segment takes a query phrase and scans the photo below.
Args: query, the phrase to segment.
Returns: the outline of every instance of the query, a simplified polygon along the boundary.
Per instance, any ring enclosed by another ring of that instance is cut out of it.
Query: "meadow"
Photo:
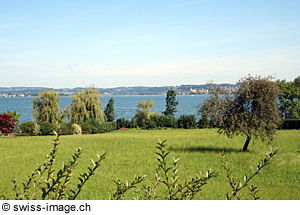
[[[231,139],[217,134],[216,129],[196,129],[186,130],[182,129],[144,130],[133,129],[125,131],[116,131],[108,133],[91,135],[61,136],[60,140],[61,144],[56,162],[56,167],[60,167],[63,161],[67,162],[77,147],[83,148],[83,153],[74,173],[76,175],[85,171],[87,166],[91,164],[90,158],[96,158],[96,153],[108,152],[107,157],[95,175],[86,184],[78,199],[109,199],[111,194],[115,191],[114,179],[131,180],[138,175],[148,175],[143,184],[148,184],[154,181],[154,171],[157,165],[155,147],[158,140],[167,140],[167,149],[171,152],[170,157],[179,157],[179,180],[188,179],[198,173],[205,172],[210,168],[217,172],[216,177],[210,179],[201,192],[197,194],[195,199],[226,199],[226,193],[231,191],[221,161],[221,152],[225,151],[225,158],[232,170],[232,175],[243,179],[244,173],[250,173],[257,164],[271,148],[278,149],[278,153],[268,166],[263,169],[251,182],[258,186],[259,191],[258,195],[263,199],[300,199],[300,152],[300,130],[282,130],[278,131],[273,142],[269,143],[257,140],[250,143],[248,152],[241,152],[245,139],[244,137],[235,137]],[[0,137],[0,193],[9,197],[13,197],[12,179],[17,179],[18,183],[24,182],[27,177],[36,166],[44,161],[52,146],[54,136],[40,136],[36,137]],[[129,192],[125,199],[138,199],[142,197],[142,193]],[[246,189],[242,194],[242,199],[250,199]],[[161,191],[165,188],[160,187]]]

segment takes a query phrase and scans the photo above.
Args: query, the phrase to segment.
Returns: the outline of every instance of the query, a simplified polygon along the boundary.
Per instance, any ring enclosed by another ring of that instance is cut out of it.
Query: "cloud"
[[[260,51],[244,54],[221,57],[213,57],[175,60],[158,63],[153,62],[148,64],[142,64],[121,65],[111,64],[108,66],[99,66],[95,65],[92,67],[87,66],[84,74],[90,77],[101,78],[105,79],[114,77],[116,83],[123,78],[138,78],[140,84],[152,81],[152,85],[163,84],[164,82],[180,84],[185,83],[204,83],[208,80],[213,79],[216,83],[227,82],[233,83],[241,78],[247,76],[248,74],[266,76],[272,75],[277,79],[284,79],[293,80],[299,72],[300,68],[300,47],[293,47],[295,48]]]
[[[199,57],[175,59],[157,62],[153,61],[149,62],[117,63],[108,62],[98,63],[66,63],[62,62],[58,63],[25,63],[21,65],[8,64],[0,63],[0,70],[2,74],[10,74],[9,77],[16,77],[1,83],[4,85],[23,85],[32,86],[39,85],[55,87],[68,87],[85,86],[89,84],[95,84],[100,87],[129,86],[143,85],[154,86],[168,85],[189,84],[200,84],[204,83],[208,80],[213,80],[217,83],[234,83],[241,78],[247,76],[248,74],[265,76],[272,75],[277,79],[281,79],[292,80],[299,75],[300,67],[300,47],[294,47],[292,48],[267,50],[229,56],[211,57]]]

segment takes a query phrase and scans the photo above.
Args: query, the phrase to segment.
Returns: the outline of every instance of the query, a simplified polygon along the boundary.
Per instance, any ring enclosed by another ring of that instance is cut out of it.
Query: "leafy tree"
[[[238,90],[233,93],[233,95],[227,95],[222,99],[218,92],[214,92],[204,105],[199,108],[199,113],[209,118],[215,118],[219,125],[219,133],[222,133],[229,137],[242,134],[246,136],[246,141],[242,151],[246,151],[252,138],[259,138],[263,140],[266,138],[272,139],[281,121],[281,118],[279,114],[277,103],[277,98],[279,91],[277,84],[269,78],[253,77],[249,76],[240,81]]]
[[[178,120],[178,128],[182,128],[187,129],[195,128],[196,126],[196,117],[193,115],[180,115],[179,119]]]
[[[205,122],[209,121],[210,126],[213,127],[217,127],[221,126],[224,109],[224,102],[226,101],[219,96],[225,94],[225,92],[220,88],[216,87],[216,85],[212,85],[211,87],[210,98],[205,101],[200,107],[197,114],[201,115],[201,121]]]
[[[38,124],[42,122],[57,123],[60,119],[60,109],[59,104],[60,98],[58,94],[55,90],[46,90],[41,93],[38,94],[38,98],[33,99],[33,115],[35,119],[35,120]]]
[[[9,115],[5,113],[1,114],[0,115],[0,133],[4,134],[8,134],[12,132],[15,127],[15,121],[13,120],[13,116],[11,115]]]
[[[292,118],[299,118],[300,116],[300,103],[299,99],[300,95],[300,88],[298,88],[297,89],[296,78],[294,82],[286,82],[285,80],[277,81],[280,90],[279,99],[280,103],[279,104],[279,109],[283,118],[285,119]]]
[[[114,108],[114,100],[115,99],[111,98],[108,103],[104,111],[106,117],[106,121],[109,122],[110,122],[114,121],[115,117]]]
[[[138,126],[141,127],[145,127],[145,123],[150,120],[152,114],[150,109],[154,107],[154,104],[152,100],[150,98],[146,103],[143,99],[138,105],[137,110],[135,117],[134,117],[136,121]]]
[[[178,105],[178,101],[176,101],[176,94],[174,90],[172,89],[167,91],[166,102],[166,109],[164,113],[163,114],[167,116],[174,116],[174,115],[176,111],[176,106]]]
[[[71,96],[72,102],[72,103],[69,107],[68,116],[71,122],[77,124],[81,125],[86,122],[93,119],[97,120],[100,122],[104,122],[105,120],[105,116],[102,107],[100,99],[99,100],[100,95],[97,89],[93,88],[86,88],[85,91],[80,91],[80,90],[76,92],[76,95]]]

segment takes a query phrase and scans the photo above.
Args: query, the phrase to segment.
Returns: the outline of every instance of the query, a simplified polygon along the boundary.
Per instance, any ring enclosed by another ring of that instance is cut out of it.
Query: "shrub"
[[[138,126],[144,129],[148,129],[163,128],[177,128],[177,120],[175,117],[168,115],[161,115],[156,113],[151,115],[149,120],[141,120],[137,122]],[[134,127],[133,125],[132,127]]]
[[[0,115],[0,129],[1,133],[6,135],[12,132],[14,129],[16,125],[15,126],[15,121],[13,120],[13,116],[5,113],[1,114]]]
[[[72,123],[68,122],[70,123],[62,123],[61,126],[61,132],[59,132],[63,135],[70,135],[71,133],[71,131]]]
[[[209,120],[207,118],[203,117],[198,121],[197,125],[198,123],[198,128],[211,128],[211,124]]]
[[[169,115],[165,115],[153,114],[152,116],[151,114],[150,120],[146,121],[145,123],[145,127],[146,129],[163,128],[177,128],[177,121],[174,117]]]
[[[82,129],[81,129],[80,125],[76,124],[72,124],[71,126],[71,130],[70,134],[77,135],[82,133]]]
[[[109,132],[115,130],[116,130],[117,126],[115,122],[102,122],[98,120],[92,119],[85,123],[83,123],[82,127],[82,131],[86,132],[90,134],[94,134],[101,133]]]
[[[131,123],[131,121],[124,118],[120,118],[118,119],[117,119],[116,123],[117,129],[124,128],[132,128]]]
[[[188,129],[195,128],[196,126],[196,117],[193,115],[180,115],[180,118],[178,120],[178,128],[183,128]]]
[[[172,128],[176,128],[178,127],[178,123],[176,118],[172,116],[163,116],[163,121],[164,127]]]
[[[39,134],[40,132],[39,125],[38,125],[35,123],[31,121],[27,121],[29,122],[24,122],[19,125],[20,129],[23,134],[26,134],[30,136],[35,136]]]
[[[58,129],[57,125],[54,124],[49,122],[42,122],[38,125],[40,126],[40,131],[41,135],[53,135],[55,130],[56,132]]]
[[[283,129],[300,129],[300,119],[286,119],[283,121],[282,128]]]
[[[226,153],[222,152],[222,160],[221,162],[224,168],[231,190],[230,195],[227,191],[226,196],[226,200],[231,200],[235,199],[237,200],[241,200],[241,198],[240,194],[243,189],[248,188],[249,193],[248,193],[254,200],[258,200],[260,197],[259,198],[257,194],[259,191],[255,184],[250,184],[250,182],[254,177],[258,175],[263,168],[267,166],[277,153],[277,150],[274,151],[270,150],[272,151],[265,155],[265,158],[260,161],[256,166],[256,170],[251,173],[250,175],[244,174],[243,179],[243,180],[233,177],[233,175],[231,169],[230,169],[228,164],[225,160],[225,154]]]
[[[160,127],[156,124],[160,122],[157,122],[153,119],[149,119],[151,120],[145,120],[144,123],[144,127],[141,128],[146,129],[154,129]]]
[[[99,129],[102,123],[102,122],[96,119],[90,119],[90,120],[82,124],[81,128],[83,129],[81,130],[90,134],[95,134],[99,133]]]
[[[15,133],[19,133],[20,131],[19,126],[20,122],[19,118],[21,115],[22,114],[17,114],[17,112],[15,111],[9,111],[9,109],[6,113],[9,115],[11,115],[13,120],[14,120],[15,124],[15,127],[13,131]]]
[[[100,125],[100,126],[98,130],[98,133],[103,133],[110,132],[116,130],[117,127],[115,122],[105,122],[101,124]]]

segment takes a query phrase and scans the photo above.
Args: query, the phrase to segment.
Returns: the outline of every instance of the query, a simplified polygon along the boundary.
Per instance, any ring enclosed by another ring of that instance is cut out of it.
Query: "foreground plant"
[[[102,161],[105,159],[105,153],[101,155],[97,155],[97,160],[95,161],[91,160],[93,165],[87,168],[87,172],[81,174],[78,178],[79,182],[74,190],[70,185],[70,181],[73,176],[73,171],[80,158],[82,151],[80,148],[76,149],[72,157],[68,163],[64,163],[62,168],[58,170],[54,170],[53,167],[57,154],[58,148],[60,144],[59,139],[60,135],[55,132],[56,137],[53,144],[51,151],[49,155],[47,155],[47,160],[36,168],[24,183],[22,183],[22,188],[19,188],[16,179],[12,180],[13,184],[15,196],[14,199],[17,200],[33,200],[37,199],[48,200],[63,200],[61,199],[75,200],[78,196],[85,184],[100,166]],[[0,197],[4,199],[8,199],[2,195]]]
[[[255,200],[257,200],[261,197],[258,197],[257,193],[259,192],[258,187],[254,184],[250,184],[250,182],[255,176],[259,174],[262,169],[267,166],[277,153],[277,151],[272,151],[266,155],[265,158],[258,163],[255,171],[249,176],[245,173],[244,176],[243,180],[237,179],[232,176],[232,172],[228,165],[229,164],[225,162],[225,154],[223,151],[222,156],[222,162],[226,175],[229,184],[231,188],[231,194],[227,193],[226,194],[226,198],[227,200],[231,200],[235,199],[240,200],[241,198],[240,193],[244,188],[248,188],[249,192],[249,195]]]
[[[198,174],[193,178],[189,180],[184,180],[184,183],[179,183],[178,164],[179,158],[173,158],[171,165],[168,160],[169,151],[166,151],[166,140],[164,141],[158,141],[156,148],[159,150],[156,153],[158,157],[157,159],[158,165],[155,171],[155,181],[150,185],[143,185],[142,189],[144,193],[143,199],[150,200],[154,200],[160,198],[171,200],[186,200],[193,199],[197,193],[201,191],[203,186],[207,184],[208,180],[214,176],[214,171],[210,170],[206,172],[206,175]],[[134,179],[132,183],[123,183],[119,180],[115,181],[117,186],[116,191],[113,195],[113,199],[123,199],[125,193],[131,189],[136,188],[136,185],[144,181],[146,176],[139,176]],[[157,189],[160,185],[166,189],[161,193],[163,194],[158,194],[158,189]]]

